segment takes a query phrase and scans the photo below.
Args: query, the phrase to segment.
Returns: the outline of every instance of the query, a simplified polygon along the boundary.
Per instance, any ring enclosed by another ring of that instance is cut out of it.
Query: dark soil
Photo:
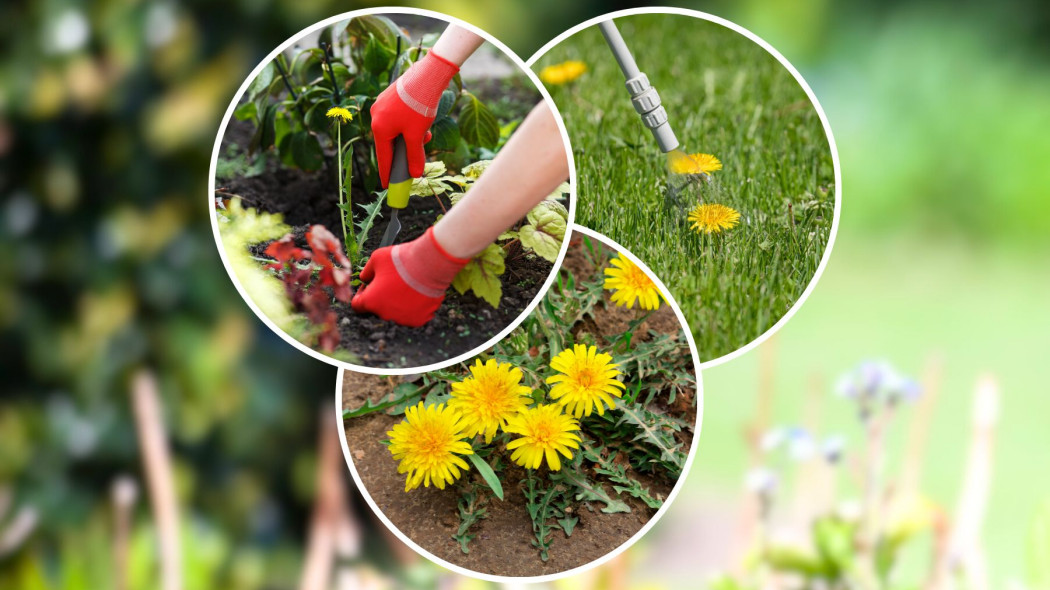
[[[473,527],[471,532],[477,535],[465,555],[452,537],[459,525],[457,505],[459,494],[448,489],[418,488],[409,493],[404,492],[404,475],[397,472],[397,464],[381,441],[387,439],[387,431],[403,418],[380,413],[345,421],[346,438],[351,458],[363,484],[380,510],[398,530],[433,555],[476,572],[513,577],[527,577],[551,574],[581,566],[602,557],[631,538],[657,512],[626,494],[619,497],[631,506],[631,513],[606,514],[580,506],[577,511],[580,521],[570,538],[555,531],[549,560],[543,563],[531,542],[534,538],[522,491],[524,471],[511,464],[504,481],[505,501],[491,499],[487,507],[488,516]],[[367,399],[377,403],[391,392],[399,378],[367,375],[344,370],[342,397],[344,409],[359,408]],[[595,309],[595,319],[579,323],[573,330],[587,330],[604,342],[604,335],[619,333],[639,313],[613,305],[607,300]],[[649,339],[648,331],[685,335],[672,309],[665,305],[646,320],[635,333],[638,339]],[[561,272],[570,272],[582,278],[593,276],[594,266],[583,250],[579,235],[575,233]],[[676,483],[674,479],[636,475],[655,497],[667,498]],[[677,396],[673,411],[684,411],[695,398],[695,390]],[[682,432],[686,449],[693,441]],[[606,256],[616,254],[606,250]]]
[[[419,328],[409,328],[382,320],[375,316],[357,314],[347,305],[337,302],[332,306],[338,315],[341,335],[340,346],[356,356],[361,364],[372,367],[406,367],[427,365],[449,359],[482,345],[515,320],[538,293],[554,265],[533,254],[508,255],[503,282],[503,297],[497,309],[470,293],[462,295],[450,289],[442,306],[428,324]],[[222,184],[222,191],[240,196],[245,206],[283,215],[301,246],[305,246],[305,233],[311,224],[322,224],[338,236],[342,233],[334,186],[335,171],[326,169],[311,174],[269,162],[264,173],[253,177],[239,177]],[[445,199],[440,205],[436,199],[413,197],[408,207],[399,213],[402,229],[397,242],[405,242],[421,236],[450,203]],[[252,127],[250,123],[232,120],[223,141],[222,154],[232,145],[235,151],[250,142]],[[389,216],[389,210],[385,205],[363,248],[366,256],[378,247]],[[373,198],[355,190],[353,197],[355,203],[364,203]],[[253,246],[253,254],[260,256],[267,243]]]

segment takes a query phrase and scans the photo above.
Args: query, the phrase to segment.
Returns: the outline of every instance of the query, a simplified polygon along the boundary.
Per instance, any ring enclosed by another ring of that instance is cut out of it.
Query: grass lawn
[[[535,69],[569,60],[585,61],[588,71],[573,83],[548,87],[564,118],[574,148],[579,186],[576,222],[614,238],[651,267],[664,282],[682,308],[696,339],[702,362],[731,353],[766,331],[790,309],[809,283],[824,252],[832,224],[835,192],[831,152],[817,113],[796,81],[772,56],[742,35],[713,23],[685,16],[639,15],[616,20],[639,65],[659,91],[683,150],[713,154],[723,162],[723,169],[713,174],[713,181],[690,195],[690,200],[727,205],[741,212],[740,225],[720,235],[702,237],[689,229],[686,207],[666,205],[666,160],[631,105],[620,70],[597,27],[588,28],[565,40],[538,61]]]

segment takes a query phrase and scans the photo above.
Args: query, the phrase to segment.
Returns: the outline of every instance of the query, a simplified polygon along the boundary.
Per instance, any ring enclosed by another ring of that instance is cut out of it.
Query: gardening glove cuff
[[[383,319],[407,326],[418,327],[430,321],[443,301],[446,292],[456,275],[470,260],[451,256],[436,240],[431,227],[423,236],[411,242],[395,246],[378,249],[372,254],[360,275],[361,280],[367,284],[359,289],[350,303],[356,312],[371,312]]]
[[[442,94],[459,68],[453,63],[430,51],[380,94],[370,109],[378,168],[381,185],[388,188],[394,149],[394,141],[399,135],[404,139],[408,171],[412,178],[422,177],[426,160],[424,145],[431,137],[429,129],[435,118]]]
[[[397,93],[402,102],[409,108],[423,117],[433,121],[436,115],[441,96],[454,76],[459,70],[458,66],[432,51],[430,51],[421,59],[410,67],[394,84]]]
[[[404,282],[416,291],[430,297],[442,297],[457,274],[470,260],[451,256],[436,240],[432,226],[419,239],[394,247],[391,254],[392,263]]]

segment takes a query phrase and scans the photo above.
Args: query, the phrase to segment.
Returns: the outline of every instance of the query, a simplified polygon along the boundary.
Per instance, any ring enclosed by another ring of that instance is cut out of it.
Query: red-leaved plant
[[[352,294],[351,281],[351,264],[335,236],[322,225],[313,225],[306,235],[309,250],[297,247],[291,234],[271,243],[263,253],[277,261],[265,267],[275,271],[284,284],[286,292],[296,311],[304,312],[310,321],[319,327],[318,344],[325,352],[331,352],[339,345],[340,337],[336,313],[331,308],[331,296],[344,303],[349,303]],[[308,265],[297,265],[295,261],[309,261]],[[331,295],[326,291],[326,287],[331,289]]]

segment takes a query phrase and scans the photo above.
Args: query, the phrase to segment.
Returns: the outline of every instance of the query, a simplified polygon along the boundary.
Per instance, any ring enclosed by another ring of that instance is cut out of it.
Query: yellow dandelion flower
[[[351,111],[343,107],[332,107],[326,113],[326,117],[331,118],[340,118],[344,124],[345,123],[352,120],[353,118]]]
[[[532,389],[520,384],[523,374],[521,370],[508,363],[500,363],[490,358],[484,365],[479,359],[470,369],[471,376],[460,382],[451,384],[452,394],[448,405],[462,415],[468,437],[483,433],[486,443],[490,443],[500,427],[505,427],[508,418],[525,409],[530,400]]]
[[[539,76],[544,83],[554,85],[562,85],[574,81],[587,71],[587,67],[585,63],[581,61],[572,60],[544,67],[540,72]]]
[[[594,409],[602,416],[607,405],[611,409],[615,403],[613,397],[621,397],[624,384],[615,379],[620,373],[610,354],[598,353],[596,347],[578,344],[571,350],[567,349],[562,351],[552,359],[550,367],[562,374],[549,377],[545,382],[553,385],[549,396],[577,418],[585,415],[589,416]]]
[[[718,158],[710,154],[700,153],[688,155],[682,154],[678,157],[672,157],[670,160],[671,171],[676,174],[707,174],[722,169],[722,164]]]
[[[691,228],[698,233],[717,233],[733,227],[738,223],[740,216],[739,212],[729,207],[719,204],[699,204],[689,212],[687,219],[692,223]]]
[[[615,290],[611,297],[612,302],[618,305],[632,308],[636,300],[640,303],[641,308],[647,310],[657,310],[660,305],[660,292],[656,285],[646,273],[628,259],[621,255],[611,260],[611,265],[616,268],[607,268],[603,271],[606,276],[603,286],[606,290]]]
[[[577,420],[563,413],[561,406],[550,404],[527,408],[509,420],[504,431],[521,436],[507,444],[507,450],[513,450],[511,459],[524,468],[538,469],[545,458],[550,471],[558,471],[561,467],[559,453],[568,459],[573,458],[570,449],[579,449],[580,437],[573,432],[580,429]]]
[[[444,489],[445,485],[452,483],[460,477],[460,471],[469,469],[468,464],[459,455],[474,454],[471,445],[466,440],[465,426],[458,412],[442,404],[426,406],[421,402],[405,411],[405,421],[395,425],[387,434],[390,438],[389,449],[394,459],[399,461],[398,473],[407,473],[405,492],[410,491],[422,484],[428,488],[432,483],[439,489]]]

